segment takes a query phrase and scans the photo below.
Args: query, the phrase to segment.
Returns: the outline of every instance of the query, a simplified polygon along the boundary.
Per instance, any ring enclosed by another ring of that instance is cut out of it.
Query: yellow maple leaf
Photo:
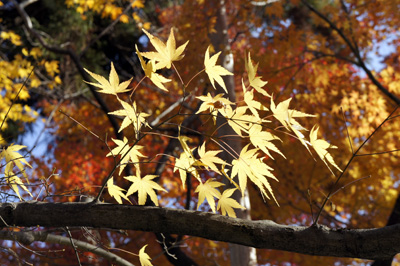
[[[221,76],[232,75],[234,74],[232,73],[223,67],[219,65],[215,65],[221,52],[219,52],[210,58],[209,53],[210,45],[206,50],[204,62],[205,67],[205,71],[207,74],[214,89],[216,89],[214,82],[214,80],[224,89],[226,93],[228,93],[224,82]]]
[[[143,146],[137,145],[130,147],[128,143],[128,140],[125,136],[123,140],[113,139],[112,139],[116,145],[118,146],[106,155],[107,156],[115,156],[119,155],[124,156],[120,163],[120,169],[119,174],[122,174],[121,173],[125,167],[129,162],[130,161],[136,165],[139,161],[139,157],[146,157],[138,151],[143,148]]]
[[[271,172],[273,169],[264,163],[261,158],[257,158],[258,154],[257,153],[258,149],[252,149],[248,150],[249,144],[242,149],[242,150],[238,159],[233,160],[232,163],[233,167],[232,168],[231,178],[234,178],[237,174],[239,181],[239,186],[243,195],[247,185],[247,177],[261,190],[263,196],[267,197],[269,200],[269,196],[264,188],[270,193],[276,202],[276,200],[273,194],[272,189],[266,177],[268,177],[278,181],[274,175]]]
[[[234,208],[245,209],[245,207],[241,206],[237,201],[231,198],[230,198],[236,189],[237,188],[232,188],[224,191],[221,196],[218,202],[217,210],[221,210],[221,214],[223,215],[227,215],[230,217],[236,218],[236,214],[234,210]]]
[[[215,163],[224,165],[227,163],[226,162],[216,156],[217,154],[222,152],[222,150],[212,151],[205,151],[205,141],[202,146],[199,147],[198,152],[200,159],[201,164],[197,163],[197,165],[201,165],[205,167],[206,169],[210,169],[209,168],[217,173],[221,174],[216,165],[215,164]]]
[[[187,141],[191,141],[191,137],[190,139],[189,137],[180,135],[180,131],[181,127],[179,125],[179,134],[178,139],[182,147],[184,152],[190,157],[193,157],[192,153],[193,149],[190,149],[188,144]]]
[[[175,163],[173,171],[175,172],[177,169],[179,172],[183,187],[185,186],[187,173],[189,173],[192,175],[200,181],[200,177],[194,165],[197,161],[192,157],[194,156],[190,156],[185,152],[180,153],[180,157],[175,159]]]
[[[148,246],[146,245],[142,247],[139,252],[139,258],[141,266],[153,266],[151,262],[150,261],[151,259],[149,255],[145,252],[145,248]]]
[[[259,119],[260,117],[258,111],[258,110],[263,111],[268,111],[268,108],[264,106],[259,102],[255,100],[254,99],[254,90],[247,90],[242,79],[242,88],[244,95],[244,101],[249,109],[255,117]]]
[[[259,121],[260,120],[256,117],[252,115],[247,115],[245,114],[247,110],[247,106],[240,106],[233,110],[231,106],[230,107],[229,105],[224,108],[219,110],[220,113],[226,118],[229,125],[238,135],[242,136],[242,131],[246,133],[248,133],[249,125],[250,124],[254,123]]]
[[[113,184],[113,178],[110,178],[107,182],[107,186],[108,192],[110,196],[115,198],[116,201],[120,204],[122,204],[122,199],[120,198],[123,198],[129,201],[130,202],[127,196],[123,193],[124,189],[120,188],[120,187]]]
[[[131,175],[133,176],[129,176],[123,177],[126,179],[132,182],[132,184],[129,188],[127,193],[126,196],[128,196],[136,192],[138,192],[138,201],[139,205],[143,205],[146,203],[147,195],[149,195],[152,202],[157,206],[159,205],[158,202],[157,195],[154,190],[160,190],[166,192],[168,192],[160,186],[160,185],[153,181],[151,180],[158,176],[156,175],[146,175],[146,176],[142,178],[139,176],[135,176]]]
[[[223,108],[227,105],[233,105],[233,103],[226,98],[224,98],[222,93],[217,95],[214,97],[209,93],[208,92],[206,96],[199,96],[195,97],[197,98],[204,102],[200,105],[199,110],[195,114],[200,113],[208,110],[211,114],[215,125],[216,119],[218,112],[219,109]]]
[[[207,201],[211,208],[214,213],[216,212],[215,206],[215,202],[214,197],[218,198],[218,200],[221,196],[221,194],[218,189],[215,188],[225,185],[223,183],[216,181],[212,178],[208,180],[204,183],[200,183],[197,187],[195,191],[195,192],[199,193],[197,208],[197,210],[206,198],[208,200]]]
[[[6,164],[5,171],[6,175],[13,176],[9,173],[11,173],[14,166],[15,165],[25,177],[26,178],[27,176],[25,172],[23,164],[24,164],[32,168],[32,167],[21,154],[17,153],[20,149],[27,147],[22,145],[17,145],[11,144],[11,145],[4,149],[3,150],[0,155],[0,159],[4,158],[6,162]],[[28,183],[29,183],[27,179],[26,179]]]
[[[252,61],[250,55],[250,51],[248,54],[248,58],[247,61],[245,56],[245,67],[248,74],[248,77],[251,88],[252,87],[258,92],[264,95],[265,96],[271,97],[262,87],[266,85],[269,82],[265,81],[262,81],[260,77],[256,77],[258,65],[258,63],[255,65],[252,64]]]
[[[11,171],[5,173],[5,176],[7,180],[7,182],[15,193],[17,194],[20,200],[22,199],[20,194],[18,186],[19,186],[24,190],[32,197],[33,197],[32,195],[27,188],[23,183],[22,180]]]
[[[183,52],[189,41],[182,45],[176,48],[176,44],[175,39],[172,27],[170,33],[170,34],[166,44],[164,44],[161,40],[147,32],[144,28],[143,31],[148,37],[150,41],[156,50],[158,52],[143,52],[142,55],[147,58],[156,62],[155,69],[160,69],[165,67],[170,69],[173,61],[179,61],[184,57]]]
[[[195,165],[197,160],[194,157],[192,153],[194,149],[190,149],[187,143],[187,141],[191,139],[190,138],[186,136],[181,136],[181,134],[178,138],[183,148],[183,152],[180,154],[180,158],[176,158],[174,167],[173,171],[174,173],[177,169],[179,171],[180,177],[182,181],[182,186],[184,187],[185,186],[187,173],[191,174],[201,182],[201,180],[197,170],[194,165]],[[180,131],[180,126],[179,129]]]
[[[276,119],[288,130],[294,132],[298,139],[307,149],[311,153],[308,147],[308,144],[303,133],[300,132],[300,130],[308,130],[301,125],[293,118],[302,117],[315,117],[315,115],[308,114],[300,112],[301,111],[293,110],[289,109],[289,105],[292,98],[290,98],[280,103],[276,106],[271,96],[271,103],[270,107],[273,114]]]
[[[100,88],[99,92],[107,94],[117,95],[117,93],[121,93],[129,91],[128,87],[131,82],[132,78],[124,82],[120,83],[119,82],[119,78],[117,73],[112,62],[111,63],[111,68],[109,76],[109,81],[106,80],[103,76],[93,73],[86,69],[84,70],[87,72],[99,83],[94,83],[85,81],[85,82],[94,86]]]
[[[270,141],[276,140],[280,140],[281,142],[281,139],[271,133],[266,131],[262,131],[262,126],[258,124],[255,124],[250,127],[249,132],[250,141],[253,145],[254,146],[260,149],[266,154],[273,159],[274,159],[270,153],[269,154],[269,150],[271,150],[279,154],[286,159],[286,158],[276,146]]]
[[[164,83],[169,82],[172,80],[166,78],[159,74],[155,73],[156,69],[155,64],[153,60],[150,60],[146,63],[143,58],[141,53],[135,45],[137,55],[138,55],[141,65],[141,66],[145,73],[146,77],[148,77],[156,86],[162,90],[167,91],[168,91],[163,84]]]
[[[120,132],[127,127],[132,124],[133,125],[135,129],[136,135],[138,135],[143,124],[149,126],[145,119],[145,118],[149,116],[149,114],[143,112],[139,112],[136,105],[136,101],[135,103],[134,101],[132,105],[124,101],[120,101],[120,102],[123,107],[124,108],[116,111],[110,112],[108,113],[110,114],[125,117],[122,123],[118,132]]]
[[[334,161],[333,157],[332,156],[327,150],[329,148],[336,148],[338,147],[330,144],[326,141],[322,139],[318,139],[317,134],[319,129],[318,125],[317,127],[315,124],[310,133],[310,142],[312,146],[318,155],[332,173],[333,175],[333,171],[329,168],[328,162],[341,172],[343,171],[337,166],[337,165]]]

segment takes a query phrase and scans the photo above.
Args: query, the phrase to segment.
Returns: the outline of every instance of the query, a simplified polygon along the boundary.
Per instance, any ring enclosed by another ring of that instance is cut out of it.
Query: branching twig
[[[344,175],[344,174],[352,162],[354,158],[356,158],[359,152],[372,137],[390,118],[392,114],[394,114],[400,106],[397,106],[388,116],[366,139],[352,155],[341,173],[335,182],[325,199],[321,207],[313,224],[314,227],[318,222],[319,217],[325,206],[327,202],[330,198],[334,192],[333,190]]]

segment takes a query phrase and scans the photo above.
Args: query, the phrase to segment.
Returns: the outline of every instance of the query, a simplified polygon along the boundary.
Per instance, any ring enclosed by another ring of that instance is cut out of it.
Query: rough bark
[[[57,203],[24,202],[20,203],[6,203],[0,204],[0,226],[19,226],[28,227],[32,226],[55,227],[61,227],[70,226],[131,230],[148,231],[169,234],[187,235],[200,237],[212,240],[238,244],[257,248],[281,250],[311,255],[345,257],[377,260],[380,259],[384,260],[389,259],[400,251],[400,224],[380,228],[366,229],[333,229],[323,226],[316,226],[312,227],[281,225],[268,220],[254,221],[223,216],[216,214],[177,209],[141,206],[83,203]]]
[[[400,223],[400,197],[399,195],[394,206],[391,214],[386,225],[389,226],[393,225],[398,224]],[[392,264],[393,259],[394,255],[392,258],[385,260],[377,260],[370,266],[391,266]]]

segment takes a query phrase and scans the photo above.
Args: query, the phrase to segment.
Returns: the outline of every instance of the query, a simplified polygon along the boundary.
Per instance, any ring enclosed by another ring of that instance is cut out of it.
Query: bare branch
[[[89,251],[114,263],[121,266],[134,266],[133,264],[118,256],[112,253],[97,246],[90,244],[86,242],[58,235],[50,234],[46,232],[40,231],[20,232],[6,231],[2,230],[0,233],[0,239],[17,241],[24,245],[28,245],[36,241],[50,243],[59,244],[69,246],[71,246],[71,241],[74,246],[80,250],[85,251]]]

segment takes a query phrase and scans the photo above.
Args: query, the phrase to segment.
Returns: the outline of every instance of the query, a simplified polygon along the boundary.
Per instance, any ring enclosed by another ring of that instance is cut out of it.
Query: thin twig
[[[66,116],[66,117],[70,119],[76,123],[87,131],[94,136],[103,142],[106,142],[96,134],[81,123],[66,113],[60,109],[59,112]]]
[[[352,162],[354,158],[356,158],[358,153],[372,137],[383,125],[383,124],[387,122],[393,113],[395,113],[400,106],[397,106],[388,116],[366,139],[352,155],[348,162],[339,176],[336,180],[330,191],[326,197],[321,207],[313,224],[313,226],[316,225],[325,205],[332,195],[334,189],[340,180],[344,175],[344,174],[349,167]]]
[[[69,226],[66,226],[66,230],[70,239],[71,245],[73,248],[75,252],[75,256],[76,255],[79,266],[82,266],[80,260],[78,252],[76,247],[73,241],[73,239],[70,231],[68,227]]]
[[[342,107],[340,107],[341,112],[342,112],[344,123],[346,130],[348,139],[351,149],[352,154],[354,154],[354,152],[351,139],[349,133],[347,125],[347,123],[346,119],[345,114]]]
[[[352,184],[365,179],[368,178],[372,177],[370,176],[372,175],[370,175],[354,180],[351,182],[341,187],[331,194],[331,198],[333,196],[340,191]]]

